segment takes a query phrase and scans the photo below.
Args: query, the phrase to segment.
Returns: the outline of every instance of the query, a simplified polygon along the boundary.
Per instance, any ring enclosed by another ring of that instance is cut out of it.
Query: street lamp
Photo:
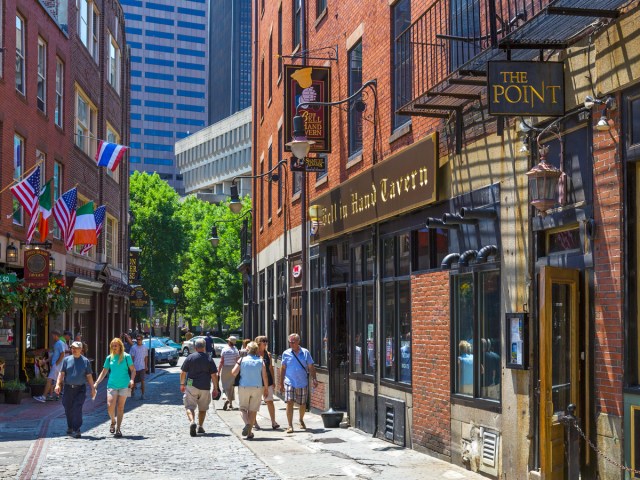
[[[177,326],[178,320],[177,315],[179,292],[180,294],[180,288],[176,285],[174,285],[172,290],[174,295],[174,341],[177,341]]]
[[[219,243],[219,239],[217,229],[215,225],[211,227],[211,231],[209,240],[213,248],[217,247]]]

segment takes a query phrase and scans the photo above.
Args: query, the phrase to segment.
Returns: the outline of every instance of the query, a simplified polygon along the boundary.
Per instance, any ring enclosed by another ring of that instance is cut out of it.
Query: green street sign
[[[172,305],[176,303],[175,300],[171,299],[164,299],[164,304],[168,304]]]
[[[0,274],[0,283],[16,283],[17,281],[17,275],[14,273],[9,273],[7,274]]]

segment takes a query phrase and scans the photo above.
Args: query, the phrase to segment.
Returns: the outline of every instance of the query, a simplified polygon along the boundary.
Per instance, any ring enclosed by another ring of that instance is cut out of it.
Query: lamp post
[[[177,328],[178,320],[177,316],[178,304],[179,292],[180,294],[180,288],[176,285],[174,285],[172,290],[174,295],[174,341],[178,342],[177,341]]]

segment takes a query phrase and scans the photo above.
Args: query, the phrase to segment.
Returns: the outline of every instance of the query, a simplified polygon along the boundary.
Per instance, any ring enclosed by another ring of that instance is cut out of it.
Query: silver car
[[[159,340],[154,337],[151,342],[151,346],[155,351],[155,364],[167,363],[171,366],[176,366],[178,362],[179,355],[176,349],[168,346]],[[145,347],[149,348],[149,339],[144,339],[143,343]]]
[[[195,336],[188,340],[185,340],[182,344],[182,355],[186,357],[187,356],[192,353],[196,352],[195,345],[195,341],[198,339],[202,339],[207,338],[204,336]]]

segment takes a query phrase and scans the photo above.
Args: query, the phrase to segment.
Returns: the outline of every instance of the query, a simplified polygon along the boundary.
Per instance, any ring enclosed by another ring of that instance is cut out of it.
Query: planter
[[[21,401],[22,391],[16,390],[4,390],[5,403],[10,404],[20,404]]]
[[[32,396],[39,396],[43,395],[45,388],[45,384],[32,384],[34,385],[29,385],[30,391]]]
[[[322,420],[325,428],[339,428],[345,412],[336,412],[331,407],[328,411],[321,413]]]

